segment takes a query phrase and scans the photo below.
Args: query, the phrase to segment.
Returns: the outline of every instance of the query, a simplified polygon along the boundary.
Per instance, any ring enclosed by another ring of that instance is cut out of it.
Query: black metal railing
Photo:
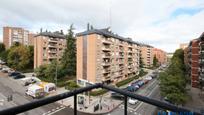
[[[13,115],[21,113],[38,107],[55,102],[69,97],[74,96],[74,115],[77,115],[77,94],[92,90],[92,89],[101,88],[115,92],[122,94],[125,98],[124,99],[124,115],[127,115],[127,98],[129,97],[134,98],[138,100],[161,108],[167,110],[178,113],[193,113],[193,115],[203,115],[200,113],[194,112],[182,107],[180,107],[170,104],[143,96],[136,94],[120,89],[103,84],[99,83],[93,85],[81,88],[68,92],[67,92],[50,97],[48,97],[40,99],[27,103],[26,104],[17,106],[3,110],[0,111],[0,115]]]

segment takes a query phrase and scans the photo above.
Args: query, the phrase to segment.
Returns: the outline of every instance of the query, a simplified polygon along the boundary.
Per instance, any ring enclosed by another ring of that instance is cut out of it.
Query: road
[[[146,103],[140,102],[139,101],[136,105],[132,105],[128,104],[128,115],[150,115],[155,111],[156,107]],[[155,79],[153,80],[145,86],[140,89],[135,93],[138,94],[152,98],[159,100],[160,98],[160,94],[159,90],[158,81]],[[123,104],[121,105],[116,109],[110,113],[106,115],[123,115],[124,113],[124,106]]]
[[[31,97],[25,96],[25,92],[26,88],[19,83],[18,81],[13,79],[9,77],[5,74],[4,73],[0,73],[0,98],[1,102],[0,106],[0,110],[15,106],[24,104],[29,102],[33,100]],[[45,113],[47,113],[47,111],[56,110],[54,109],[62,107],[60,105],[56,103],[51,103],[53,104],[50,104],[43,106],[39,108],[34,109],[24,113],[21,114],[24,115],[41,115]],[[13,100],[9,102],[8,103],[7,98],[10,94],[11,95],[13,96]]]

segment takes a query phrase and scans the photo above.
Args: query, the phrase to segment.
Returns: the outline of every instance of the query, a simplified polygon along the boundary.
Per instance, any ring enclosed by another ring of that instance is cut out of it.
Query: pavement
[[[188,93],[191,98],[187,102],[184,106],[185,107],[193,111],[200,112],[202,112],[204,115],[204,97],[201,97],[200,93],[201,95],[201,90],[197,88],[194,88],[189,85],[190,86],[186,86],[190,88],[187,89],[189,89]]]

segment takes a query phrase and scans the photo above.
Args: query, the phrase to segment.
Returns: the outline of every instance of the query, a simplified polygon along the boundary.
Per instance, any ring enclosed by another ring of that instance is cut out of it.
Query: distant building
[[[188,43],[181,43],[180,45],[180,49],[184,49],[183,50],[188,47]]]
[[[191,40],[188,47],[188,68],[189,74],[191,78],[191,86],[194,87],[198,88],[200,87],[204,87],[204,32],[199,38]]]
[[[50,63],[52,60],[56,60],[60,61],[63,54],[63,52],[66,46],[66,42],[65,35],[59,32],[53,32],[55,33],[49,32],[41,32],[35,36],[34,41],[34,68],[36,68],[40,66],[41,65],[46,64],[50,64]]]
[[[19,27],[3,27],[3,42],[6,48],[7,49],[11,47],[14,43],[19,43],[25,45],[34,45],[32,44],[33,42],[33,37],[30,36],[29,38],[29,31]]]
[[[79,85],[84,86],[91,83],[101,83],[101,82],[109,84],[109,83],[113,83],[114,84],[120,81],[136,75],[139,73],[139,48],[139,44],[131,40],[132,39],[125,38],[111,32],[108,28],[104,29],[87,29],[89,30],[76,34],[77,38],[77,81]]]
[[[140,44],[140,55],[144,65],[144,67],[152,67],[153,65],[153,56],[154,58],[153,51],[153,47],[149,45],[145,44]]]
[[[157,48],[153,48],[153,56],[157,56],[156,57],[160,65],[167,63],[167,53],[166,52],[162,50]]]

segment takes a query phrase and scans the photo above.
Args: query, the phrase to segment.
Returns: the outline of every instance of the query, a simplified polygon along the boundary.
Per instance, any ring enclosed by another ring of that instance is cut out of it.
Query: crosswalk
[[[141,114],[136,112],[135,109],[128,107],[127,106],[127,111],[136,115],[141,115]],[[124,105],[120,105],[119,107],[120,109],[124,109]]]
[[[61,106],[54,108],[53,109],[42,114],[43,115],[51,115],[61,110],[66,108],[66,106],[62,105]]]

